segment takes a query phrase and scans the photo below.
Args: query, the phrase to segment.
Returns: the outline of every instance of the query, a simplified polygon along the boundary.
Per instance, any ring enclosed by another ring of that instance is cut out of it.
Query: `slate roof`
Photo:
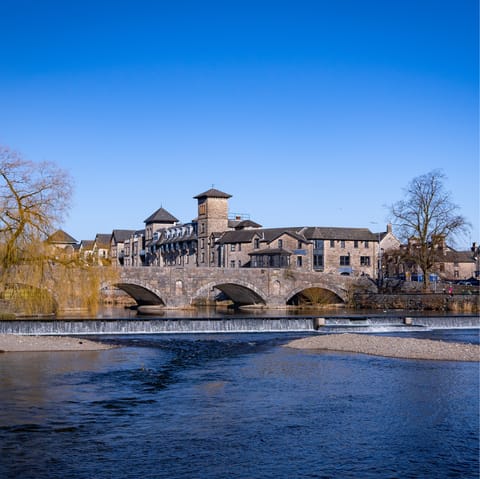
[[[260,228],[263,226],[251,220],[244,220],[239,222],[235,225],[235,229],[250,228]]]
[[[232,197],[232,195],[223,192],[217,189],[212,188],[204,192],[193,197],[194,199],[209,198],[207,197],[214,198],[223,198],[227,199]]]
[[[170,213],[162,207],[158,209],[151,215],[146,219],[143,221],[147,224],[156,223],[177,223],[179,220],[176,218]]]
[[[456,263],[475,263],[475,260],[471,251],[457,251],[451,250],[446,252],[444,257],[440,261]]]
[[[232,231],[228,231],[223,234],[219,241],[221,244],[228,243],[246,243],[251,242],[254,237],[257,237],[269,243],[284,234],[289,234],[299,240],[306,242],[307,240],[305,237],[297,232],[300,228],[261,228],[259,229],[243,229]]]
[[[297,239],[303,241],[310,241],[315,239],[336,240],[378,241],[378,236],[367,228],[352,228],[330,227],[287,227],[285,228],[264,228],[242,229],[237,229],[233,231],[228,231],[223,234],[219,241],[221,243],[247,243],[252,241],[255,236],[269,243],[284,234],[288,234]]]
[[[339,240],[349,240],[372,241],[378,241],[378,236],[367,228],[354,228],[332,227],[305,227],[302,231],[303,235],[310,240],[316,239]]]
[[[82,249],[89,250],[93,250],[94,242],[94,240],[82,240],[80,245]]]
[[[110,241],[113,237],[115,243],[117,244],[119,243],[123,243],[128,239],[135,233],[135,230],[115,229],[114,229],[110,237]]]
[[[60,229],[59,229],[47,238],[47,242],[53,244],[77,244],[77,240],[75,239],[64,231]]]
[[[95,242],[97,245],[108,246],[110,245],[110,242],[111,234],[99,234],[101,233],[97,234],[95,238]]]
[[[174,237],[167,238],[165,234],[162,232],[159,237],[155,244],[158,245],[177,243],[195,240],[197,239],[196,233],[192,231],[191,233],[187,235],[187,234]]]

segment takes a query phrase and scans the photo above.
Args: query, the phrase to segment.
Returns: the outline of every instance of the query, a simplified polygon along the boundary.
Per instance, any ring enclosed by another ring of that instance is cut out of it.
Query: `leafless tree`
[[[459,207],[452,202],[450,193],[446,191],[444,185],[445,175],[439,170],[434,170],[426,174],[414,178],[405,189],[405,195],[403,199],[393,204],[390,208],[390,212],[398,229],[399,238],[408,242],[408,246],[402,249],[403,260],[417,265],[423,272],[424,288],[428,286],[429,274],[439,258],[439,254],[448,239],[454,242],[455,236],[466,231],[470,225],[463,216],[458,213]]]
[[[20,262],[27,260],[34,250],[34,246],[46,238],[62,220],[69,207],[72,193],[72,183],[68,174],[51,162],[34,163],[25,159],[18,153],[5,146],[0,146],[0,244],[1,252],[0,263],[4,271]]]

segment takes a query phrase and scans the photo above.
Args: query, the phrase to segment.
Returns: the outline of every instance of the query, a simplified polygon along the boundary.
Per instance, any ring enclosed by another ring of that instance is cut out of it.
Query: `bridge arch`
[[[211,282],[203,286],[196,291],[192,298],[192,303],[194,303],[196,299],[208,297],[209,293],[214,289],[217,289],[221,291],[237,305],[254,305],[259,304],[263,305],[267,304],[267,300],[264,294],[258,288],[251,284],[243,281],[220,282]]]
[[[135,300],[139,306],[152,305],[165,306],[166,303],[162,296],[161,292],[152,287],[148,284],[141,281],[134,282],[119,282],[112,285],[125,292]]]
[[[322,283],[303,285],[295,288],[289,291],[287,295],[285,295],[285,305],[292,301],[296,296],[308,291],[317,290],[324,291],[328,294],[329,292],[332,296],[332,299],[336,297],[343,303],[345,303],[347,299],[346,291],[342,288],[329,285],[329,286]]]

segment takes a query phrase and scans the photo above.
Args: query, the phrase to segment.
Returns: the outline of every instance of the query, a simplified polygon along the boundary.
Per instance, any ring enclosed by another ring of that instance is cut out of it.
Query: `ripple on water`
[[[334,353],[315,354],[278,347],[292,338],[281,335],[213,335],[202,337],[141,337],[133,346],[107,351],[77,368],[74,363],[58,368],[52,361],[41,358],[33,365],[20,357],[1,358],[0,373],[6,387],[0,389],[0,405],[5,412],[0,423],[0,477],[87,479],[92,477],[241,478],[341,477],[346,478],[411,477],[420,478],[443,477],[478,478],[479,458],[479,375],[478,364],[403,360]],[[116,338],[118,342],[129,345],[129,338]]]

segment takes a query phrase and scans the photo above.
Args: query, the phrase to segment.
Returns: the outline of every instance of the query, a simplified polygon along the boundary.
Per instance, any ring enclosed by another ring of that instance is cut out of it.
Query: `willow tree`
[[[13,267],[23,263],[30,262],[34,259],[36,246],[42,238],[46,238],[63,219],[70,206],[72,191],[71,181],[68,174],[51,162],[34,163],[23,158],[16,152],[6,147],[0,146],[0,241],[2,249],[0,258],[3,274],[7,273]]]
[[[404,190],[405,194],[403,199],[395,203],[390,207],[390,211],[397,228],[398,233],[401,239],[407,242],[407,246],[401,250],[402,261],[414,264],[420,268],[423,274],[424,288],[428,286],[430,273],[435,265],[441,258],[447,240],[455,241],[457,235],[466,231],[468,227],[468,223],[464,217],[458,213],[459,207],[452,201],[450,192],[446,191],[444,184],[445,176],[440,170],[434,170],[426,174],[414,178]]]
[[[48,243],[47,238],[58,228],[68,211],[72,195],[72,181],[68,173],[51,162],[34,163],[23,158],[20,154],[6,147],[0,146],[0,286],[4,297],[12,302],[16,308],[31,314],[43,312],[52,312],[54,305],[52,301],[52,291],[64,302],[71,303],[73,297],[72,292],[81,292],[84,304],[91,305],[91,298],[95,296],[104,271],[86,266],[76,254],[68,253]],[[89,290],[84,292],[85,285],[90,285]]]

